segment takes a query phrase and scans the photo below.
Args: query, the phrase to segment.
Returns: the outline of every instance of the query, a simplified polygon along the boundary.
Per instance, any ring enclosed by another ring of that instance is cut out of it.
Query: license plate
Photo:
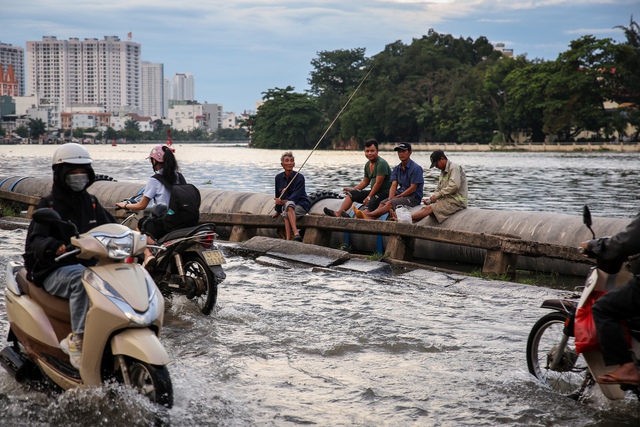
[[[217,250],[211,250],[209,251],[203,251],[202,253],[206,261],[209,266],[216,265],[224,264],[226,262],[224,257],[221,251]]]

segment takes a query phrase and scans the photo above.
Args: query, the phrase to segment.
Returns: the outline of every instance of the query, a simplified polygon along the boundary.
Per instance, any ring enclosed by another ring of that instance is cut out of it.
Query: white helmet
[[[54,152],[52,160],[52,166],[63,163],[74,164],[91,164],[92,160],[87,150],[79,144],[75,143],[66,143],[61,146]]]

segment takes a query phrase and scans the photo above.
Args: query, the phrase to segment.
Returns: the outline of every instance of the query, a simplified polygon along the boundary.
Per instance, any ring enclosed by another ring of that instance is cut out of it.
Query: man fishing
[[[296,220],[301,218],[308,213],[310,206],[310,201],[306,193],[305,186],[305,177],[300,173],[295,173],[293,170],[295,166],[295,160],[292,152],[288,151],[281,155],[281,164],[284,170],[275,177],[275,212],[272,218],[276,218],[281,214],[284,219],[286,240],[303,241],[296,224]]]

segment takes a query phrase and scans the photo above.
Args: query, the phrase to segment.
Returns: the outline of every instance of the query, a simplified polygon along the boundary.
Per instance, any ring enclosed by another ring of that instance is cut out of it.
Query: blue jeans
[[[80,264],[59,267],[44,280],[44,289],[51,294],[63,298],[68,299],[70,304],[71,324],[72,331],[78,335],[84,332],[86,316],[89,306],[89,301],[88,296],[82,282],[82,276],[86,267]]]

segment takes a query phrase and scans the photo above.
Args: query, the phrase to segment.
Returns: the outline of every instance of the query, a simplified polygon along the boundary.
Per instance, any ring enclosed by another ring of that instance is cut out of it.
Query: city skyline
[[[159,0],[151,7],[139,0],[90,3],[68,0],[58,4],[36,0],[3,4],[3,27],[0,33],[0,42],[26,48],[27,41],[39,41],[44,36],[54,36],[60,39],[118,37],[124,41],[131,32],[131,41],[141,44],[141,60],[164,65],[164,78],[183,73],[192,74],[196,83],[194,98],[199,102],[223,104],[226,111],[254,110],[263,93],[276,87],[293,86],[298,93],[308,89],[307,79],[313,69],[310,63],[320,51],[365,48],[367,58],[377,54],[388,44],[400,40],[407,45],[432,29],[439,33],[474,39],[484,35],[493,44],[502,43],[516,55],[526,54],[529,59],[555,60],[558,54],[567,50],[571,41],[586,35],[624,41],[624,32],[614,26],[628,26],[632,15],[640,16],[640,8],[636,0],[547,0],[543,2],[492,0],[378,0],[345,2],[329,1],[292,2],[263,0],[259,1],[176,3]]]

